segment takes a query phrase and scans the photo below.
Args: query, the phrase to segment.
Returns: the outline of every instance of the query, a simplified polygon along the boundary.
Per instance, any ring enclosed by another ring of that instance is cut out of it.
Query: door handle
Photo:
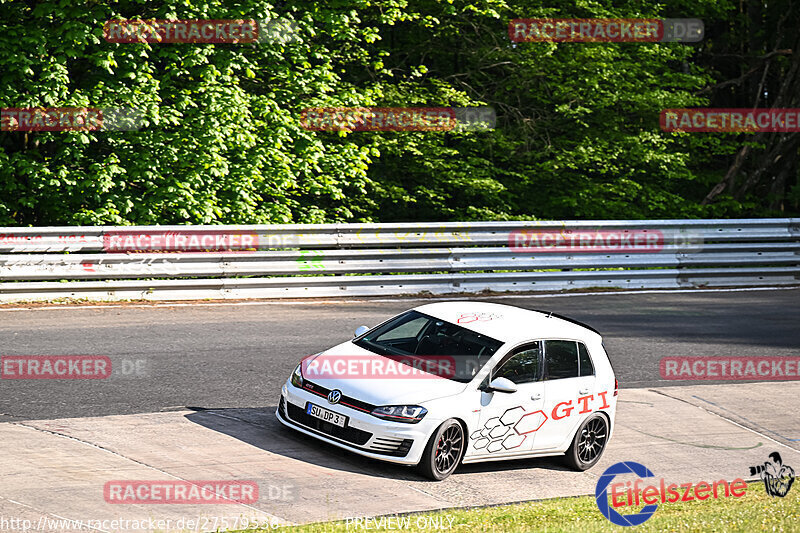
[[[541,399],[541,394],[532,394],[530,398],[535,401]]]
[[[578,391],[580,395],[584,395],[588,394],[590,389],[586,388]]]

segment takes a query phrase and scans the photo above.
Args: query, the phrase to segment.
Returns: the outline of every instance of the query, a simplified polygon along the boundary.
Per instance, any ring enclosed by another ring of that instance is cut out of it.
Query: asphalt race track
[[[111,358],[114,374],[106,380],[0,380],[0,421],[81,417],[154,412],[193,408],[255,408],[275,405],[281,385],[300,358],[348,339],[358,325],[374,325],[394,314],[431,300],[384,300],[248,303],[243,305],[133,306],[30,310],[0,309],[0,355],[105,355]],[[800,354],[800,289],[719,292],[606,293],[552,297],[491,297],[487,301],[553,311],[584,321],[601,332],[622,389],[687,384],[661,381],[657,363],[664,356],[771,356]]]
[[[271,302],[194,305],[127,305],[29,309],[0,307],[0,355],[102,355],[111,358],[113,373],[105,380],[0,379],[0,516],[25,520],[41,529],[57,520],[125,520],[125,526],[94,527],[101,531],[211,531],[244,528],[256,522],[267,527],[464,506],[477,506],[593,493],[601,472],[618,461],[636,461],[678,484],[703,479],[749,479],[750,466],[764,463],[770,453],[779,450],[786,464],[800,466],[800,420],[792,409],[800,392],[800,381],[743,383],[661,381],[658,362],[664,356],[797,356],[800,336],[800,289],[776,290],[642,293],[490,298],[494,301],[562,313],[591,324],[602,332],[621,386],[614,436],[599,463],[587,472],[568,471],[557,457],[464,465],[442,483],[422,479],[413,469],[369,460],[300,435],[280,425],[273,414],[280,386],[299,359],[350,337],[357,326],[374,324],[423,300]],[[243,480],[259,487],[258,500],[230,505],[187,503],[165,505],[137,502],[120,505],[106,499],[104,486],[125,481],[152,483],[194,480]],[[70,521],[55,528],[66,533],[86,530]]]

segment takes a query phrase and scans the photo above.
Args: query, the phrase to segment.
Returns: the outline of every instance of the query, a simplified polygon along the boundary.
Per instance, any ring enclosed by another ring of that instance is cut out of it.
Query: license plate
[[[309,402],[306,407],[307,414],[329,423],[331,423],[340,427],[345,427],[347,422],[347,417],[326,409]]]

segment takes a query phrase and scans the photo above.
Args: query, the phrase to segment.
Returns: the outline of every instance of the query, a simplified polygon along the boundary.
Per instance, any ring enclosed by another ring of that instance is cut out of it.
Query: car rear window
[[[557,340],[547,340],[545,343],[545,379],[550,380],[579,377],[579,363],[577,343],[575,341]]]

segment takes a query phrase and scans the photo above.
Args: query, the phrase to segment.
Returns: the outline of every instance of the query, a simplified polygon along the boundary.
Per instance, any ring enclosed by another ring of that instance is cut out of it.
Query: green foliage
[[[528,218],[617,218],[734,216],[754,206],[746,200],[727,199],[705,207],[699,201],[722,176],[741,140],[732,134],[669,134],[659,131],[658,119],[661,108],[708,105],[710,98],[697,92],[716,80],[717,71],[694,60],[698,47],[675,43],[511,43],[506,33],[509,19],[521,17],[693,17],[722,22],[736,7],[730,0],[656,4],[635,0],[614,4],[557,0],[544,7],[538,2],[499,0],[333,0],[325,3],[295,2],[273,4],[260,0],[190,2],[186,0],[89,2],[74,0],[0,1],[0,107],[67,106],[132,107],[145,113],[144,125],[136,132],[0,132],[0,225],[242,223],[313,223],[332,221],[474,220]],[[478,132],[312,132],[301,127],[300,112],[309,106],[492,106],[498,113],[497,129]],[[106,42],[101,30],[108,19],[283,19],[299,30],[288,39],[279,36],[257,44],[119,44]]]
[[[299,125],[299,111],[313,97],[356,91],[340,78],[342,67],[364,67],[370,57],[363,47],[375,30],[350,24],[351,8],[341,5],[309,12],[293,9],[279,14],[266,2],[196,4],[192,2],[114,2],[104,5],[74,1],[41,2],[34,9],[22,2],[0,1],[0,12],[8,29],[0,34],[3,62],[0,101],[2,107],[60,106],[131,107],[146,112],[144,127],[134,132],[3,132],[0,148],[0,225],[319,222],[364,217],[363,191],[368,183],[369,151],[353,143],[329,145]],[[288,43],[277,40],[255,44],[117,44],[104,41],[101,28],[106,20],[138,17],[162,19],[282,18],[296,22],[302,37]]]

